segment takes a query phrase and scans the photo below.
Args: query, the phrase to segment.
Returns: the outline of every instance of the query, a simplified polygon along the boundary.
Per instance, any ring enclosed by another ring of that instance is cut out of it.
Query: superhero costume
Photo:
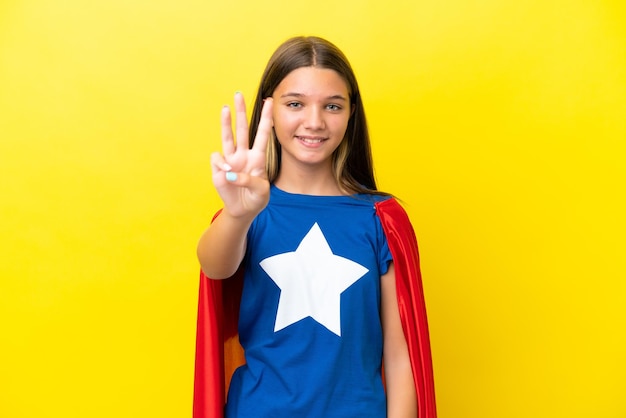
[[[237,322],[243,275],[241,269],[233,277],[226,280],[209,280],[201,273],[197,329],[194,401],[194,418],[223,418],[225,394],[234,369],[245,362],[237,334]],[[394,198],[375,203],[376,211],[387,239],[388,246],[394,261],[399,312],[409,351],[416,389],[418,412],[418,417],[435,418],[436,412],[432,366],[428,329],[419,265],[419,260],[416,240],[412,227],[404,210]]]

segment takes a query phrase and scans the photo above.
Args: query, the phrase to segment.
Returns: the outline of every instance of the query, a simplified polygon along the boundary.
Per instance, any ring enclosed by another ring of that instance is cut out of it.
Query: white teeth
[[[300,141],[301,139],[303,142],[311,144],[320,143],[322,142],[322,139],[314,139],[304,138],[300,137]]]

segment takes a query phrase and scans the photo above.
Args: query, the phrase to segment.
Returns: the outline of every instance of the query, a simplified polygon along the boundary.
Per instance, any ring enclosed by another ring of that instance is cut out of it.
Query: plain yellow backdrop
[[[102,1],[2,0],[0,12],[0,417],[188,417],[191,413],[195,321],[198,272],[194,245],[220,203],[210,186],[209,153],[219,148],[219,109],[240,89],[250,103],[262,70],[273,49],[287,37],[300,34],[321,35],[336,43],[350,58],[359,78],[369,119],[380,187],[403,198],[420,241],[433,351],[439,412],[441,418],[626,417],[626,267],[625,263],[626,15],[623,1],[562,0],[507,2],[498,0],[293,2],[166,0],[114,0]]]

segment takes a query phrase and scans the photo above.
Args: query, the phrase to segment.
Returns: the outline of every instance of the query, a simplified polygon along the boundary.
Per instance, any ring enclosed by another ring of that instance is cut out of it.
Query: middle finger
[[[236,120],[235,124],[236,128],[236,144],[237,150],[242,149],[248,149],[248,126],[245,102],[243,95],[239,91],[235,95],[235,104]]]

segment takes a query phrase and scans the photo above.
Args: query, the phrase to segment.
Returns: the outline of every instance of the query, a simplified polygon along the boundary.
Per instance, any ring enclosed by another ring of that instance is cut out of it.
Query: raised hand
[[[244,97],[238,92],[235,96],[235,109],[236,117],[235,124],[236,140],[233,133],[230,107],[224,106],[221,116],[222,140],[222,153],[215,152],[211,156],[212,177],[214,185],[224,203],[224,210],[234,217],[254,217],[266,206],[269,200],[269,183],[267,179],[265,166],[267,145],[270,137],[273,124],[272,115],[272,99],[268,97],[265,101],[253,147],[249,150],[248,125]]]

